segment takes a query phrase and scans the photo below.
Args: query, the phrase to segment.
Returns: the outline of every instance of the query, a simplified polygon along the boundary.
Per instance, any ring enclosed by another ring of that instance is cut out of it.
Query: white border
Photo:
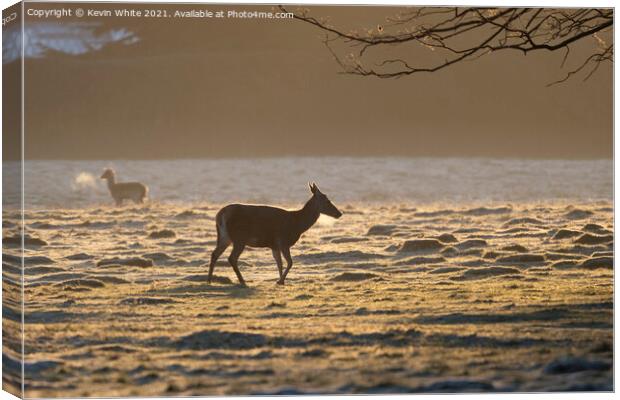
[[[588,1],[566,0],[560,2],[549,0],[505,2],[499,1],[473,1],[453,0],[449,1],[417,0],[408,1],[398,0],[366,0],[362,1],[344,0],[331,1],[327,0],[301,0],[282,2],[270,2],[253,0],[239,1],[226,1],[214,0],[206,1],[135,0],[124,3],[174,3],[199,4],[298,4],[321,5],[377,5],[381,6],[398,5],[419,5],[440,6],[444,5],[463,6],[475,5],[480,6],[559,7],[611,7],[616,8],[616,1],[602,0]],[[615,394],[611,393],[547,393],[541,394],[519,393],[509,394],[488,394],[428,395],[393,395],[381,397],[397,400],[419,400],[450,398],[473,400],[481,398],[488,399],[530,399],[541,398],[554,400],[595,399],[608,399],[615,398]],[[615,100],[617,85],[615,78],[615,72],[616,68],[614,63],[614,160],[618,149],[618,143],[615,139],[615,118],[617,107]],[[614,161],[614,199],[619,198],[620,190],[617,184],[619,166]],[[319,400],[327,398],[344,398],[350,396],[303,396],[303,399],[314,400]],[[616,299],[614,290],[614,344],[617,344],[617,316],[615,312]],[[119,1],[63,1],[62,3],[123,3]],[[10,0],[0,0],[2,10],[18,2]],[[15,397],[0,390],[0,400],[15,399]],[[615,350],[614,352],[614,385],[618,382],[619,372],[615,364]],[[23,101],[22,96],[22,139],[24,126]],[[618,30],[614,29],[614,42],[618,42]],[[262,399],[278,399],[283,397],[263,396]],[[244,396],[234,398],[245,399],[256,399],[257,397]],[[38,0],[29,2],[48,2],[61,3],[57,1]],[[614,289],[618,281],[618,276],[614,272]],[[618,211],[614,204],[614,220],[615,222]],[[363,398],[374,398],[379,396],[368,395]],[[143,397],[140,399],[159,399],[155,398]],[[22,210],[24,200],[22,191]],[[0,196],[1,192],[1,175],[0,177]],[[2,148],[0,140],[0,155]],[[22,63],[22,77],[24,72]]]

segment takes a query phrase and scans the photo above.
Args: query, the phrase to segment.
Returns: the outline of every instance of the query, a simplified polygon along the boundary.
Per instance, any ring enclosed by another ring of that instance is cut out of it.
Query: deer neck
[[[306,231],[315,224],[318,219],[320,215],[318,208],[311,199],[304,205],[303,208],[295,212],[294,216],[295,218],[295,225],[300,235]]]
[[[115,184],[115,177],[113,176],[106,178],[107,182],[107,185],[109,189],[113,189],[112,188]]]

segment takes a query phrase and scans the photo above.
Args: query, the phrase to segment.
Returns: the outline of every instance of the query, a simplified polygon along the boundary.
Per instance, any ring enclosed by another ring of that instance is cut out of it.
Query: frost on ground
[[[203,204],[179,206],[152,203],[142,207],[66,209],[28,212],[26,216],[25,291],[25,397],[137,396],[252,394],[456,392],[587,390],[612,390],[613,209],[608,201],[575,205],[544,203],[473,207],[416,207],[410,204],[373,206],[341,205],[345,215],[334,223],[320,223],[307,232],[292,250],[295,263],[285,286],[276,286],[277,269],[269,250],[257,249],[244,251],[240,265],[250,288],[239,287],[225,256],[217,263],[215,283],[206,284],[207,263],[215,242],[214,216],[219,207]],[[20,340],[19,269],[17,230],[19,216],[5,211],[4,286],[4,387],[18,386]]]

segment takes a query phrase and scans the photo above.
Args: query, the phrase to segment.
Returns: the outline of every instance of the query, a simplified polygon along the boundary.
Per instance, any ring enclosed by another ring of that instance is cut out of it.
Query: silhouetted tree
[[[310,15],[308,8],[294,10],[295,18],[313,25],[326,32],[324,42],[344,73],[365,76],[375,76],[381,78],[395,78],[423,72],[435,72],[457,64],[501,51],[518,51],[524,54],[536,51],[565,51],[562,68],[570,54],[571,46],[577,42],[586,39],[592,40],[592,52],[567,73],[565,77],[551,84],[562,82],[583,70],[587,80],[604,61],[613,62],[613,39],[611,35],[613,24],[613,9],[557,9],[535,8],[471,8],[418,7],[406,9],[393,17],[387,18],[385,22],[369,29],[345,30],[331,25],[329,19]],[[374,54],[370,50],[381,46],[399,47],[395,58]],[[415,60],[412,45],[416,43],[423,46],[435,54]]]

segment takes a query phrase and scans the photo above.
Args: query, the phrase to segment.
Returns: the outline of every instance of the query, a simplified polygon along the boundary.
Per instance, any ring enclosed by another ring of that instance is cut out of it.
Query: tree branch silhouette
[[[344,74],[388,78],[396,78],[424,72],[435,72],[463,62],[472,61],[484,56],[502,51],[517,51],[525,54],[541,51],[566,51],[560,68],[564,68],[573,44],[594,37],[592,53],[577,67],[568,71],[564,78],[554,82],[549,85],[564,82],[583,70],[587,71],[584,81],[592,76],[603,62],[613,62],[613,45],[611,36],[607,41],[601,37],[613,30],[613,9],[557,9],[535,8],[472,8],[421,7],[406,9],[395,16],[386,19],[386,23],[367,29],[347,30],[331,25],[328,19],[312,16],[307,8],[294,10],[294,18],[317,27],[326,33],[324,43]],[[414,51],[410,44],[419,44],[436,53],[433,57],[412,61]],[[369,54],[371,49],[387,46],[397,48],[398,57],[383,58],[376,54]],[[283,12],[292,12],[284,6],[279,6]]]

